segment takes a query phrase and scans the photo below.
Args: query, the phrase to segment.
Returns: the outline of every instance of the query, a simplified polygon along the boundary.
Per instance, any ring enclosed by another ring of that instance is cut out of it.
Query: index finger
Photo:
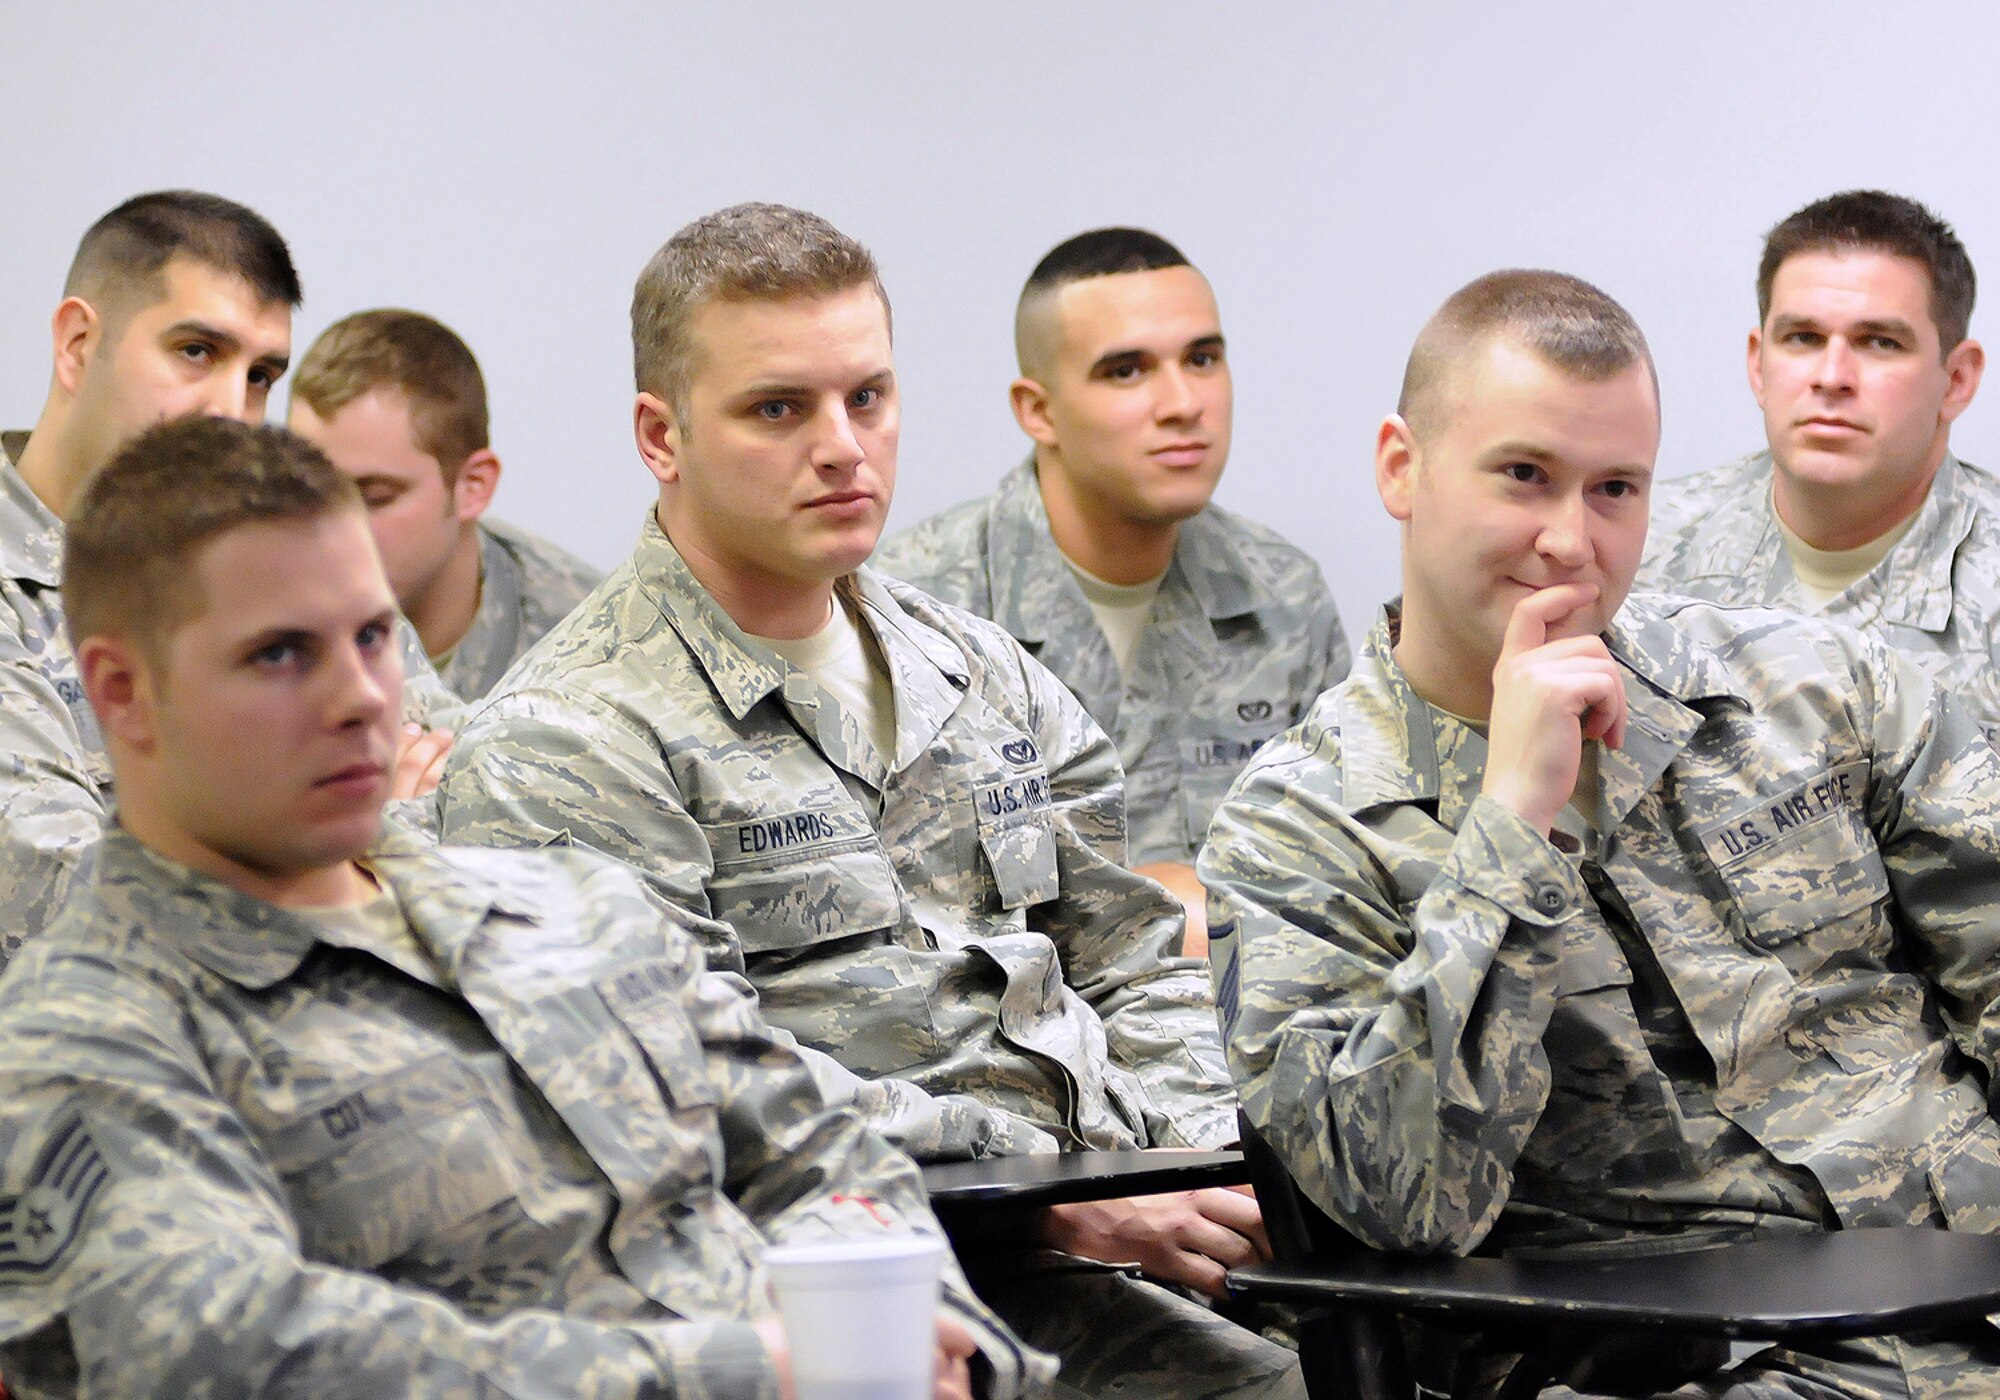
[[[1502,641],[1501,656],[1505,657],[1536,648],[1546,643],[1550,627],[1562,618],[1595,600],[1599,592],[1594,584],[1570,583],[1539,589],[1523,597],[1515,606]]]

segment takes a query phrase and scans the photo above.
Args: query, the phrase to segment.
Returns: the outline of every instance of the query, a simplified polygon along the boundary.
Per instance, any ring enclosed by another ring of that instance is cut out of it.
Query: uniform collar
[[[266,989],[293,975],[320,940],[318,924],[311,918],[254,897],[156,854],[115,824],[105,829],[92,884],[106,908],[220,978],[253,991]],[[372,870],[391,889],[415,936],[441,968],[453,968],[460,951],[491,910],[535,918],[538,904],[526,894],[490,880],[470,880],[423,835],[389,820],[368,859]],[[385,948],[383,959],[417,972]]]
[[[0,436],[0,574],[48,588],[60,587],[64,536],[64,524],[33,491],[21,475],[16,463],[29,434],[11,431]]]
[[[995,562],[992,590],[994,619],[1021,642],[1046,642],[1050,619],[1042,612],[1030,583],[1037,579],[1060,578],[1064,597],[1083,610],[1088,606],[1070,571],[1070,564],[1054,542],[1032,455],[1001,481],[988,514],[988,557]],[[1213,509],[1206,509],[1182,524],[1161,593],[1186,589],[1205,618],[1216,620],[1238,617],[1269,606],[1272,598]]]
[[[1399,604],[1390,603],[1370,631],[1348,681],[1338,689],[1343,805],[1352,810],[1412,802],[1436,802],[1439,822],[1455,831],[1481,788],[1487,754],[1485,736],[1456,717],[1432,707],[1416,694],[1393,657],[1392,637],[1400,622]],[[1599,767],[1606,815],[1614,825],[1634,806],[1703,723],[1702,705],[1741,697],[1720,658],[1676,629],[1653,595],[1630,596],[1604,635],[1608,648],[1625,669],[1629,724],[1623,749],[1605,752]]]
[[[1952,576],[1958,550],[1975,524],[1977,508],[1963,465],[1948,451],[1909,531],[1877,566],[1840,596],[1839,614],[1854,620],[1885,621],[1937,633],[1948,623],[1952,604]],[[1768,450],[1748,455],[1725,470],[1726,481],[1685,565],[1688,577],[1705,580],[1704,594],[1724,603],[1738,605],[1797,604],[1803,600],[1777,523],[1771,487],[1774,462]]]
[[[859,724],[848,724],[839,703],[803,672],[797,672],[778,655],[743,631],[700,584],[650,512],[635,557],[636,574],[734,719],[740,722],[759,701],[776,692],[800,719],[832,762],[880,787],[885,767],[899,769],[915,758],[953,712],[971,677],[964,654],[946,637],[914,618],[874,571],[861,568],[838,585],[854,600],[881,648],[889,670],[896,711],[898,753],[873,762],[861,750]]]

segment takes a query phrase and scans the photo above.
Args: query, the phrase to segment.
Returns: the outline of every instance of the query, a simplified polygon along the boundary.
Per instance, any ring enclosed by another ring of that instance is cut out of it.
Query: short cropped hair
[[[1930,312],[1939,333],[1941,354],[1950,351],[1966,338],[1976,295],[1976,278],[1970,257],[1949,223],[1915,200],[1878,190],[1854,190],[1831,195],[1802,208],[1773,227],[1767,235],[1757,277],[1759,325],[1768,320],[1773,283],[1779,267],[1789,258],[1802,253],[1873,251],[1908,258],[1924,266],[1930,282]]]
[[[199,614],[205,602],[195,590],[192,564],[199,547],[227,531],[249,523],[310,522],[340,511],[366,512],[358,490],[314,445],[280,427],[198,416],[158,425],[132,440],[87,481],[68,518],[61,581],[66,625],[73,647],[95,635],[124,635],[158,665],[172,630]]]
[[[1147,230],[1129,227],[1107,227],[1080,233],[1054,246],[1033,268],[1017,301],[1014,326],[1017,363],[1025,375],[1039,359],[1035,311],[1062,288],[1073,283],[1102,276],[1162,270],[1191,265],[1180,249],[1163,237]]]
[[[1501,333],[1513,338],[1565,374],[1586,382],[1603,382],[1639,363],[1654,371],[1648,344],[1633,318],[1619,303],[1591,284],[1568,274],[1543,270],[1508,269],[1494,272],[1474,280],[1448,298],[1420,332],[1407,363],[1397,410],[1420,440],[1432,431],[1435,400],[1450,369],[1472,349]]]
[[[152,304],[164,296],[164,268],[178,256],[247,281],[263,303],[297,308],[302,300],[301,286],[285,240],[267,220],[247,207],[213,194],[173,189],[135,196],[104,215],[83,235],[66,280],[64,293],[97,303],[106,314]]]
[[[489,419],[486,387],[478,363],[460,337],[434,318],[412,310],[385,308],[355,313],[329,326],[307,351],[293,380],[292,393],[324,421],[373,390],[388,389],[401,393],[408,401],[416,446],[439,462],[447,486],[454,483],[459,470],[472,454],[489,446]]]
[[[797,208],[767,203],[742,203],[711,213],[684,226],[655,253],[636,281],[631,313],[636,388],[665,397],[684,423],[695,352],[691,329],[694,312],[710,301],[777,300],[834,295],[864,285],[873,288],[888,315],[890,304],[872,253],[819,216]]]

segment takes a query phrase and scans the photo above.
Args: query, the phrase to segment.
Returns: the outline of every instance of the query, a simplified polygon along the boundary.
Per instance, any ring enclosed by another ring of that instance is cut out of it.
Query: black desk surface
[[[1297,1263],[1255,1266],[1230,1273],[1231,1292],[1303,1303],[1334,1303],[1487,1323],[1540,1321],[1658,1328],[1767,1339],[1801,1334],[1909,1331],[2000,1309],[2000,1238],[1930,1229],[1871,1228],[1772,1238],[1681,1254],[1622,1260],[1448,1258],[1361,1251]]]
[[[1235,1151],[1132,1150],[1128,1151],[1041,1153],[924,1166],[923,1177],[933,1208],[958,1208],[988,1205],[1037,1206],[1121,1196],[1130,1196],[1246,1183],[1249,1178],[1240,1153]]]

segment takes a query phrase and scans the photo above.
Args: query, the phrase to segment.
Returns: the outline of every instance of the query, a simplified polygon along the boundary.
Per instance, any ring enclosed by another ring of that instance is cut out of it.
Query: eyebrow
[[[1914,325],[1899,318],[1868,318],[1851,323],[1846,328],[1853,334],[1883,334],[1911,340],[1917,339]],[[1773,330],[1779,332],[1803,328],[1819,329],[1826,325],[1818,317],[1784,314],[1773,318]]]
[[[1090,373],[1094,374],[1126,362],[1154,357],[1154,352],[1143,347],[1131,346],[1109,350],[1097,358],[1090,367]],[[1183,355],[1203,350],[1221,350],[1226,346],[1224,337],[1219,331],[1197,337],[1186,343],[1179,353]]]
[[[776,397],[808,397],[817,391],[806,384],[777,381],[766,381],[745,386],[732,397],[738,401]],[[859,381],[853,388],[882,387],[894,381],[893,368],[885,366]]]
[[[161,334],[163,339],[189,337],[210,340],[234,350],[241,350],[243,343],[241,338],[226,329],[198,319],[187,319],[170,325]],[[258,357],[255,362],[281,375],[289,366],[289,356],[284,354],[270,354]]]
[[[1563,460],[1559,454],[1544,447],[1521,441],[1508,441],[1498,445],[1492,450],[1489,459],[1495,467],[1517,461],[1527,461],[1539,464],[1560,464]],[[1651,478],[1655,473],[1654,465],[1634,463],[1604,468],[1605,473],[1623,476]]]

